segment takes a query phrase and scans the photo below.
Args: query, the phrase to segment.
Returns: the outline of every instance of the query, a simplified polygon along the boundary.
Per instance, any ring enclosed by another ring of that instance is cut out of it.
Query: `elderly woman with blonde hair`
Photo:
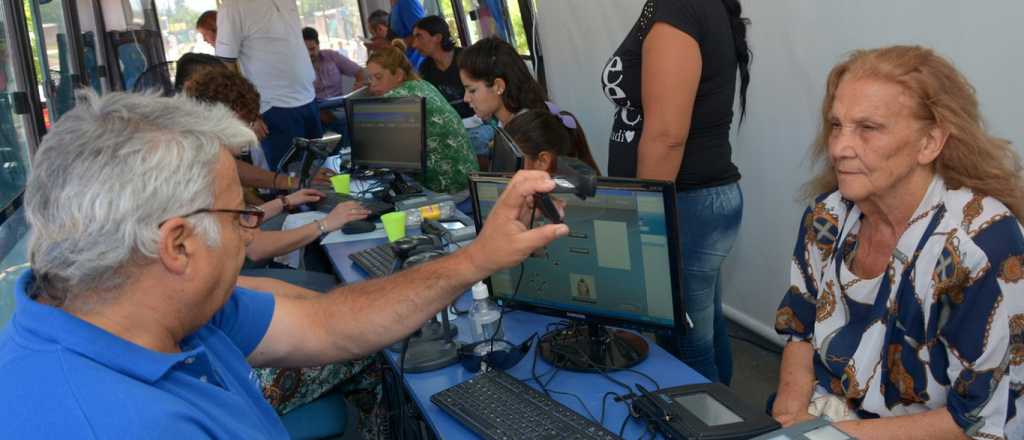
[[[783,353],[779,391],[771,409],[774,417],[787,426],[814,416],[829,415],[839,428],[858,438],[1024,438],[1024,397],[1024,238],[1019,220],[1024,213],[1024,188],[1020,161],[1008,142],[990,136],[983,126],[974,89],[949,61],[922,47],[899,46],[855,52],[831,71],[822,108],[822,128],[811,152],[820,170],[805,188],[810,204],[801,221],[791,267],[791,284],[776,314],[776,331],[790,338]]]

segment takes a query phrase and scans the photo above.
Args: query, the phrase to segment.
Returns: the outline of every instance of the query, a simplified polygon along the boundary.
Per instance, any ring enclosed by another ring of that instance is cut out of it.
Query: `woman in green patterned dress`
[[[443,193],[455,193],[466,190],[468,183],[468,173],[478,170],[476,158],[460,116],[433,85],[419,77],[404,54],[404,45],[397,39],[392,46],[373,52],[367,63],[367,69],[370,91],[373,95],[387,97],[419,96],[426,99],[426,113],[427,159],[426,170],[419,180],[430,190]]]

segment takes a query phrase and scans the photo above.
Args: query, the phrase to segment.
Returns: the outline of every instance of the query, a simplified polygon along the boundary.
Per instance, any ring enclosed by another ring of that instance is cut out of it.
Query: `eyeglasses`
[[[181,216],[182,217],[187,217],[198,214],[205,213],[228,213],[238,215],[240,226],[251,229],[259,227],[265,215],[264,211],[256,206],[249,205],[244,209],[217,209],[207,208],[199,209]],[[161,226],[165,222],[160,222]]]

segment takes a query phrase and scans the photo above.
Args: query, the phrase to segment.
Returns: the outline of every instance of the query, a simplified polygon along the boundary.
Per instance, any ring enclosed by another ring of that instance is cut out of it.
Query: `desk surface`
[[[457,364],[437,371],[404,375],[405,384],[432,429],[442,439],[475,438],[474,434],[430,401],[431,395],[469,379],[474,375]],[[602,399],[607,391],[624,394],[625,390],[601,375],[560,370],[548,386],[548,390],[574,394],[585,403],[585,407],[575,398],[569,395],[551,393],[554,399],[585,416],[601,417]],[[663,388],[695,383],[706,383],[706,379],[649,340],[650,352],[648,359],[636,366],[635,370],[650,376]],[[348,254],[384,243],[385,239],[368,240],[329,244],[324,246],[338,274],[349,284],[364,280],[366,274],[349,260]],[[522,311],[507,312],[503,320],[505,339],[519,344],[535,332],[542,334],[546,326],[558,319]],[[606,404],[603,425],[616,434],[628,414],[626,405],[609,397]],[[508,372],[519,379],[531,379],[531,369],[534,365],[536,342],[529,354],[517,365]],[[648,378],[628,371],[610,373],[611,377],[630,386],[639,383],[650,389],[655,388]],[[644,425],[630,419],[623,434],[627,438],[639,438],[644,431]],[[547,380],[553,372],[551,365],[537,357],[535,373]],[[453,321],[460,329],[458,340],[467,340],[469,320],[463,316]],[[467,294],[459,299],[459,309],[466,309],[471,300]],[[391,365],[397,365],[399,359],[395,353],[385,351]],[[536,383],[530,380],[528,384],[539,389]]]

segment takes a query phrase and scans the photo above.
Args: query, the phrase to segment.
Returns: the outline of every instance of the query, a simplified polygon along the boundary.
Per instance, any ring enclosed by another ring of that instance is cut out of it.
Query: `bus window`
[[[12,31],[2,11],[0,11],[0,209],[5,211],[21,193],[26,183],[28,164],[28,131],[21,116],[15,115],[13,97],[15,92],[21,90],[22,85],[17,83],[14,68],[15,59],[9,50],[16,40],[8,34]]]
[[[214,47],[204,41],[201,34],[196,30],[196,23],[200,15],[205,11],[218,9],[216,0],[193,0],[185,2],[170,0],[157,0],[156,4],[165,53],[167,61],[175,61],[183,54],[191,52],[210,54],[214,54]]]
[[[368,57],[361,41],[363,34],[362,20],[358,0],[298,0],[301,27],[313,27],[319,32],[321,49],[334,49],[362,66]],[[184,2],[173,0],[156,0],[163,43],[167,60],[174,61],[184,54],[190,52],[213,54],[215,49],[205,41],[195,28],[196,22],[203,12],[217,9],[217,0],[192,0]]]
[[[37,78],[42,90],[41,96],[47,101],[45,110],[49,126],[74,105],[74,74],[71,55],[73,48],[66,25],[64,13],[64,0],[35,1],[24,0],[26,14],[29,18],[31,27],[29,30]]]
[[[363,33],[362,19],[358,0],[299,0],[299,10],[303,27],[313,27],[318,31],[321,49],[331,49],[339,52],[346,57],[361,65],[365,65],[367,57],[366,50],[361,40]]]

